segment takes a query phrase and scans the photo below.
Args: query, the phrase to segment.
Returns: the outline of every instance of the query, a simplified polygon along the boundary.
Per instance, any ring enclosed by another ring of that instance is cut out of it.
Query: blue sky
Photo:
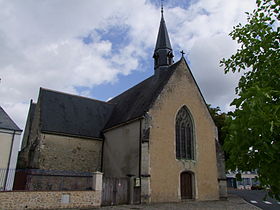
[[[81,1],[71,0],[43,1],[29,0],[0,0],[0,105],[4,108],[20,127],[24,127],[30,99],[37,101],[39,87],[85,96],[101,100],[106,100],[117,95],[140,82],[153,74],[153,61],[152,57],[160,21],[160,0],[120,0],[116,1],[108,0],[85,0]],[[234,96],[234,90],[240,75],[236,74],[224,75],[223,70],[219,65],[219,61],[224,57],[228,57],[235,52],[238,46],[228,35],[234,25],[246,21],[245,11],[251,11],[255,6],[255,0],[234,0],[230,1],[218,0],[164,0],[164,15],[175,57],[175,61],[180,60],[180,50],[186,51],[185,56],[191,68],[193,74],[207,102],[215,106],[220,106],[224,112],[232,109],[229,105]]]

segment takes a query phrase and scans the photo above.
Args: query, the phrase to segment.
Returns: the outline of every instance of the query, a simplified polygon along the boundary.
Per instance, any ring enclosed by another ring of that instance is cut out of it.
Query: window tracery
[[[181,159],[194,160],[194,150],[193,125],[191,117],[186,107],[185,106],[181,108],[177,114],[176,119],[176,127],[175,125],[176,133],[176,157],[177,159]]]

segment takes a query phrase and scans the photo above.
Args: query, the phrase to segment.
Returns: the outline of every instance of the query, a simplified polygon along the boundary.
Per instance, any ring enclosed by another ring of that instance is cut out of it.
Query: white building
[[[259,186],[260,182],[259,184],[258,178],[257,180],[258,175],[256,171],[251,171],[241,172],[236,171],[232,172],[230,171],[226,174],[227,180],[227,186],[232,188],[243,189],[251,189],[253,185],[254,186]],[[238,174],[242,175],[241,176],[241,180],[238,180],[237,175]]]
[[[0,191],[8,190],[12,190],[13,186],[14,179],[16,166],[17,162],[18,153],[20,146],[20,138],[22,130],[18,127],[3,109],[0,105]]]

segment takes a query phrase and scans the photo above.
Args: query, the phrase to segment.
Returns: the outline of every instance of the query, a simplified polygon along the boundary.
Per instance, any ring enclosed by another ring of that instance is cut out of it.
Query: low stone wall
[[[59,171],[51,170],[31,169],[17,169],[13,189],[13,190],[36,191],[64,191],[68,190],[72,191],[81,190],[92,190],[93,174],[95,173],[85,172]]]
[[[99,207],[101,204],[101,191],[96,191],[93,190],[89,191],[20,191],[4,192],[0,192],[0,210],[14,209],[12,210],[19,209],[50,209],[57,208],[55,209],[64,208],[76,208],[95,207]]]

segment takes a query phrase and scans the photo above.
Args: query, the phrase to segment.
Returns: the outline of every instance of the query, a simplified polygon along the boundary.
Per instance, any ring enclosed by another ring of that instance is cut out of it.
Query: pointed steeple
[[[172,49],[168,34],[168,33],[163,15],[163,7],[161,7],[161,18],[160,25],[155,48],[153,57],[154,59],[154,68],[156,72],[160,69],[171,65],[174,63],[173,58],[174,56],[172,52]]]

